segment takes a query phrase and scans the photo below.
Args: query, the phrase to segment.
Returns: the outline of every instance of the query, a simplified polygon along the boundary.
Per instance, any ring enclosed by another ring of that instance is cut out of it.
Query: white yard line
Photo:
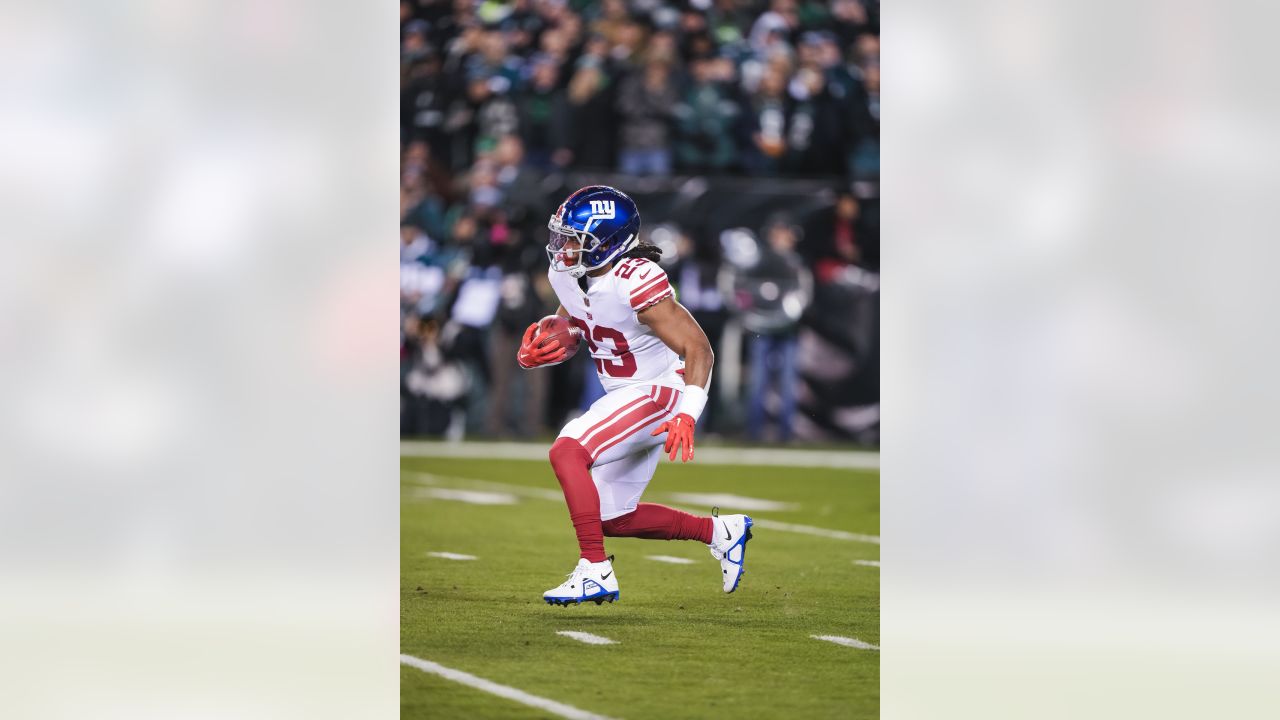
[[[881,567],[880,561],[862,560],[854,560],[854,564],[865,566],[874,567],[878,568]]]
[[[764,519],[753,519],[753,524],[757,527],[768,529],[805,534],[834,539],[875,544],[880,545],[880,536],[860,534],[796,524]]]
[[[608,718],[561,703],[534,695],[475,676],[465,672],[446,667],[434,662],[407,655],[401,653],[400,658],[401,663],[496,696],[502,697],[570,720],[610,720]]]
[[[515,505],[518,501],[517,497],[510,493],[432,487],[430,488],[415,488],[410,497],[417,499],[430,499],[454,501],[480,505]]]
[[[557,502],[563,502],[563,495],[559,491],[464,477],[435,475],[431,473],[408,471],[401,471],[405,475],[412,477],[424,484],[435,486],[442,481],[454,484],[463,484],[473,488]],[[880,544],[879,536],[867,535],[758,518],[753,518],[754,526],[765,529],[811,535],[831,539],[876,544]],[[700,509],[684,507],[694,512],[706,512],[705,508]]]
[[[685,558],[663,555],[652,555],[647,557],[648,559],[665,563],[686,565],[689,564],[695,564],[695,561]]]
[[[880,469],[880,456],[878,452],[847,450],[802,450],[778,448],[713,447],[697,448],[697,463],[715,465],[734,465],[820,467],[848,469]],[[401,457],[546,460],[549,446],[541,443],[413,441],[404,440],[400,445]]]
[[[424,484],[431,485],[437,485],[442,482],[453,484],[464,484],[471,488],[479,490],[489,490],[527,497],[559,502],[563,502],[564,498],[561,490],[556,490],[518,485],[465,477],[438,475],[433,473],[409,471],[402,471],[404,475],[409,475]]]
[[[862,641],[857,639],[839,636],[819,635],[811,635],[811,638],[833,643],[840,645],[859,649],[874,650],[879,651],[879,647]]]
[[[599,645],[618,644],[614,640],[589,633],[574,631],[557,631],[557,635],[565,636],[583,643],[594,645]]]
[[[469,561],[476,560],[477,556],[447,552],[428,552],[427,555],[432,557],[460,561]]]

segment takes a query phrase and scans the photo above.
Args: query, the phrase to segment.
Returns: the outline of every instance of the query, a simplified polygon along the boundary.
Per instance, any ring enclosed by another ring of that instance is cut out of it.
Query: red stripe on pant
[[[708,544],[712,541],[713,525],[711,517],[700,517],[658,504],[640,503],[634,512],[602,522],[602,530],[607,537],[635,537],[651,539],[695,539]]]
[[[592,451],[593,458],[598,458],[606,451],[642,429],[651,422],[658,420],[669,414],[677,403],[680,393],[671,388],[661,387],[651,413],[645,416],[636,424],[624,428],[610,440],[605,441],[596,449]]]
[[[670,402],[666,406],[665,408],[668,414],[672,413],[677,405],[682,394],[681,391],[673,390]]]
[[[593,439],[593,434],[617,418],[619,415],[637,407],[645,402],[653,399],[657,390],[656,386],[651,388],[649,395],[643,398],[637,398],[625,404],[614,411],[604,419],[592,426],[579,437],[579,441],[585,445]]]
[[[596,459],[607,449],[619,443],[644,426],[648,421],[661,415],[663,408],[669,401],[669,395],[674,391],[665,387],[656,387],[656,401],[645,397],[645,402],[641,403],[600,430],[582,443],[591,455],[592,459]]]

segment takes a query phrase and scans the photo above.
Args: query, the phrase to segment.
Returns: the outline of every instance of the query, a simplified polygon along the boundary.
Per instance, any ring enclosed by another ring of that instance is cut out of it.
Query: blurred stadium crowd
[[[404,0],[401,4],[401,151],[402,435],[534,436],[551,431],[602,393],[584,357],[540,372],[522,372],[512,360],[524,327],[557,307],[545,275],[546,220],[564,195],[589,181],[611,183],[636,197],[645,225],[643,238],[667,249],[663,262],[680,296],[717,345],[717,370],[703,431],[782,441],[801,438],[878,441],[878,320],[851,318],[851,304],[878,308],[879,38],[878,1],[729,0],[515,0],[511,2]],[[806,373],[805,364],[830,355],[844,372]]]

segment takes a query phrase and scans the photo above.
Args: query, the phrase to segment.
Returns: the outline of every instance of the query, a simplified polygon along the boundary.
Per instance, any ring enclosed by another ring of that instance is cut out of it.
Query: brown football
[[[566,357],[561,362],[566,361],[574,356],[578,350],[582,333],[581,329],[573,326],[568,319],[559,315],[549,315],[539,320],[539,334],[545,333],[549,334],[548,340],[543,340],[546,342],[554,338],[566,349]]]

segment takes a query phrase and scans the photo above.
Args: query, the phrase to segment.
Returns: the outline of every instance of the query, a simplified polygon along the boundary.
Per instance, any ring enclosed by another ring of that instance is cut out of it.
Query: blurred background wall
[[[706,329],[718,354],[710,410],[701,426],[710,435],[774,442],[815,441],[877,444],[879,435],[879,7],[873,1],[611,0],[601,3],[549,1],[494,2],[407,0],[401,3],[401,436],[536,436],[554,431],[603,392],[583,356],[539,374],[520,371],[512,359],[524,327],[557,307],[546,279],[546,220],[565,195],[586,184],[614,185],[636,198],[644,221],[642,239],[660,245],[678,296]]]

